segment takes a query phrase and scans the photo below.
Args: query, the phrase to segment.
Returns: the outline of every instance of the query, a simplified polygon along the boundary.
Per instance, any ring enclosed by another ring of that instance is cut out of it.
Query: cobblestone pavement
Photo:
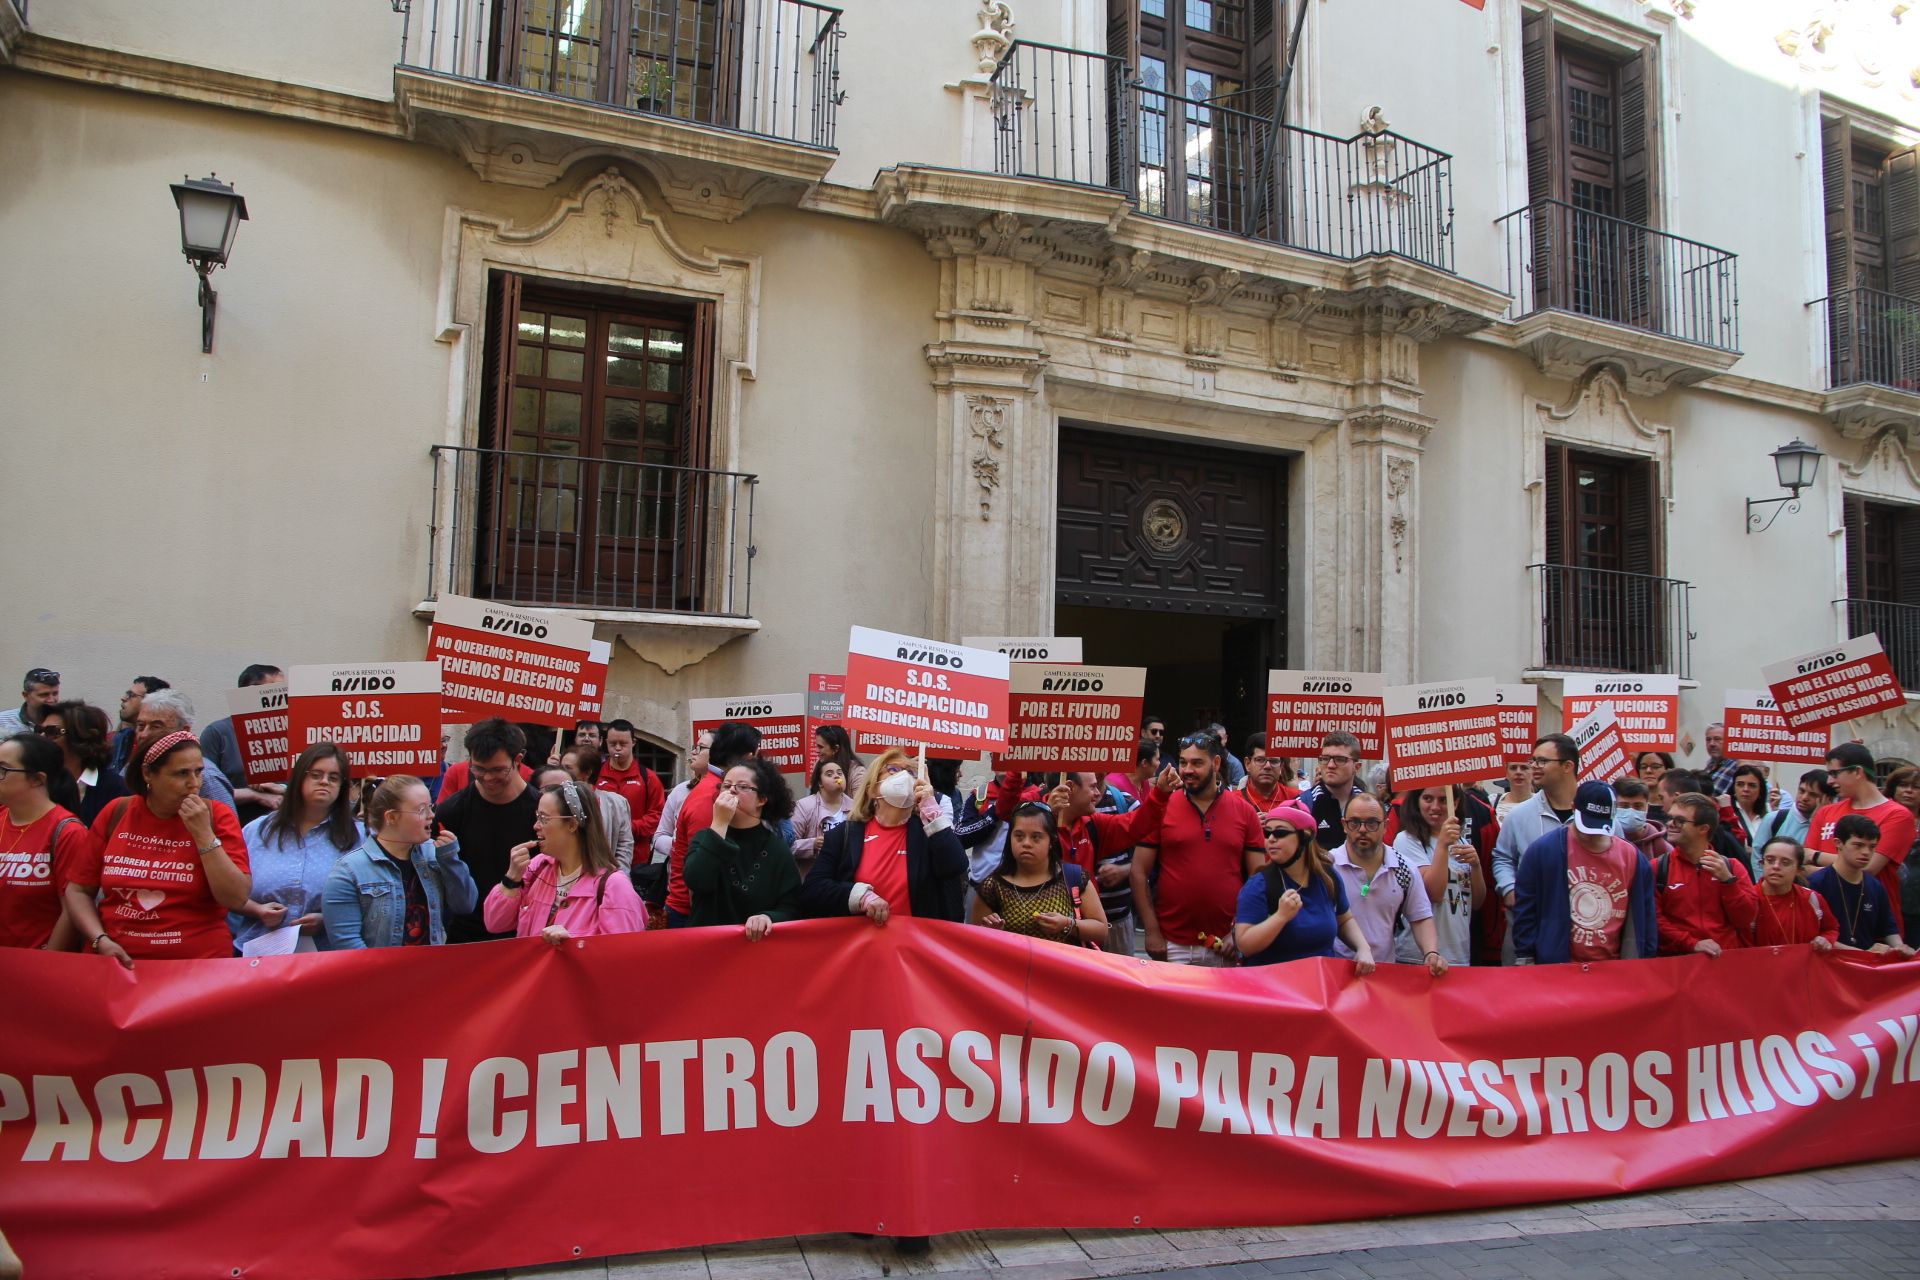
[[[839,1235],[760,1241],[511,1271],[510,1280],[866,1280],[878,1277],[935,1276],[947,1280],[1077,1280],[1130,1275],[1248,1280],[1275,1275],[1350,1280],[1408,1276],[1445,1280],[1514,1277],[1542,1280],[1578,1274],[1581,1280],[1715,1280],[1824,1274],[1909,1280],[1920,1275],[1920,1159],[1907,1159],[1593,1201],[1334,1224],[1205,1230],[968,1231],[934,1237],[929,1255],[904,1258],[890,1242]]]

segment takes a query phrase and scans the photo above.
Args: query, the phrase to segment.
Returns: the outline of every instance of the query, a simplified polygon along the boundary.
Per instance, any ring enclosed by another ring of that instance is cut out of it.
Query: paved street
[[[1403,1276],[1547,1278],[1578,1273],[1582,1280],[1648,1280],[1682,1274],[1689,1280],[1829,1274],[1909,1279],[1920,1274],[1920,1158],[1579,1203],[1312,1226],[1179,1231],[963,1232],[937,1237],[927,1258],[901,1258],[889,1242],[841,1235],[755,1242],[509,1272],[517,1280],[595,1280],[853,1280],[908,1275],[970,1280],[1075,1280],[1128,1275],[1244,1280],[1275,1275],[1354,1280]]]

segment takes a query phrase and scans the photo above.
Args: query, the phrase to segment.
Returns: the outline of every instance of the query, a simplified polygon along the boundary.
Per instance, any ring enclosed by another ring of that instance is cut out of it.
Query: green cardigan
[[[691,837],[682,872],[691,896],[690,926],[743,925],[750,916],[764,914],[776,923],[799,917],[800,874],[790,850],[774,829],[764,823],[755,827],[731,830],[727,839],[716,835],[711,828],[702,829]]]

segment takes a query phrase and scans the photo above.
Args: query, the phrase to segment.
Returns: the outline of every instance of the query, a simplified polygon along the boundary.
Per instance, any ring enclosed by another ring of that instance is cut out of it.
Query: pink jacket
[[[517,937],[538,936],[550,922],[562,926],[573,938],[643,931],[646,927],[647,911],[627,875],[616,869],[599,878],[585,873],[572,884],[557,913],[553,913],[556,868],[552,856],[541,854],[530,860],[522,889],[514,892],[496,884],[483,903],[483,920],[488,931],[503,932],[512,924]]]

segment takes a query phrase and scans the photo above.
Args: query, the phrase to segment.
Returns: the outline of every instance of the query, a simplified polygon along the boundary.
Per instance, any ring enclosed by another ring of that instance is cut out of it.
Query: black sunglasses
[[[58,672],[43,668],[36,668],[26,674],[25,683],[33,685],[52,685],[56,686],[60,683],[61,678]]]

